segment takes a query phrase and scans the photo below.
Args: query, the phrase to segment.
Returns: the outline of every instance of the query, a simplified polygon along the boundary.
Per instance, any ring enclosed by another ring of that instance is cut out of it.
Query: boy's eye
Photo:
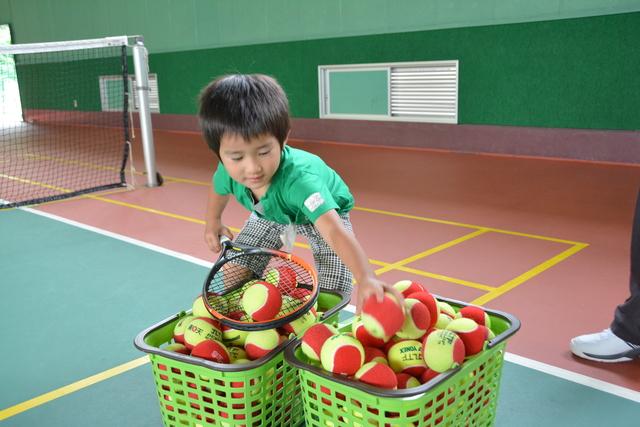
[[[269,154],[271,150],[267,150],[267,151],[260,152],[258,153],[260,156],[264,156]]]
[[[231,160],[234,161],[238,161],[242,160],[242,157],[232,157]]]

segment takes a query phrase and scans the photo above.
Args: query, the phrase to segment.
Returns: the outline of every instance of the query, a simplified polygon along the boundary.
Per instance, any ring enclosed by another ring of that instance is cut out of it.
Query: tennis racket
[[[220,256],[211,269],[204,283],[202,296],[207,309],[212,316],[223,324],[234,329],[252,331],[277,328],[289,323],[307,313],[314,305],[318,296],[318,283],[316,271],[300,258],[289,253],[271,249],[253,247],[233,242],[222,235],[220,240],[222,248]],[[274,303],[269,306],[267,317],[258,317],[256,313],[245,310],[246,306],[261,299],[265,288],[272,292],[274,286],[280,296],[280,303],[275,314]],[[254,286],[263,287],[256,295]]]

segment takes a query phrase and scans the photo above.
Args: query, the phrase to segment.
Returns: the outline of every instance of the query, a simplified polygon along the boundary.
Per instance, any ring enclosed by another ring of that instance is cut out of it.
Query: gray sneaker
[[[609,329],[606,329],[601,332],[597,333],[578,336],[572,339],[570,345],[572,353],[582,358],[590,360],[608,363],[612,363],[629,361],[640,357],[640,345],[635,344],[625,341],[618,337]]]

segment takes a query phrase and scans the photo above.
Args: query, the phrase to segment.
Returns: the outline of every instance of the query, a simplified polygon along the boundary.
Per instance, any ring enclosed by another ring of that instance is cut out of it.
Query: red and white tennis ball
[[[373,337],[365,328],[361,316],[354,316],[352,323],[352,332],[353,336],[359,340],[364,346],[369,346],[381,348],[386,344],[386,340]]]
[[[297,284],[297,276],[295,270],[288,266],[279,266],[268,270],[264,278],[268,282],[278,287],[283,293],[288,294],[296,288]]]
[[[185,345],[181,343],[172,343],[170,344],[169,344],[163,348],[165,350],[187,355],[191,352],[187,349]]]
[[[364,363],[375,362],[384,364],[389,365],[386,355],[381,349],[374,347],[364,346],[365,356]]]
[[[230,357],[231,363],[237,363],[238,360],[247,360],[248,356],[246,352],[243,348],[232,346],[228,346],[227,349],[228,352]]]
[[[248,331],[244,331],[235,329],[225,325],[222,325],[222,336],[225,344],[239,346],[244,346],[244,345]]]
[[[423,345],[423,356],[427,366],[432,370],[441,373],[458,366],[464,361],[465,353],[465,348],[463,342],[453,331],[436,329],[428,335]]]
[[[453,320],[447,325],[446,329],[456,333],[461,340],[463,341],[465,349],[465,355],[468,357],[476,354],[484,350],[488,339],[488,330],[485,326],[477,324],[474,320],[466,318],[459,318]]]
[[[316,323],[317,319],[315,310],[312,308],[311,310],[304,314],[300,317],[289,323],[284,325],[282,328],[288,335],[292,333],[299,337],[302,336],[307,329]]]
[[[457,317],[455,310],[446,302],[438,301],[438,307],[440,311],[435,327],[437,329],[445,329],[450,322]]]
[[[190,315],[186,315],[177,322],[174,327],[174,340],[178,343],[184,343],[184,332],[187,326],[196,316]]]
[[[403,372],[413,376],[419,377],[426,368],[427,370],[427,366],[423,357],[423,344],[416,340],[404,340],[395,344],[389,349],[387,357],[388,357],[390,367],[397,373]]]
[[[382,302],[378,302],[375,295],[368,297],[364,302],[362,310],[362,320],[365,328],[373,337],[381,339],[387,340],[397,332],[402,326],[404,322],[404,311],[396,299],[389,293],[385,293]]]
[[[309,300],[313,293],[311,290],[304,288],[295,288],[288,294],[292,297],[297,299],[304,300],[301,302],[307,302],[305,301]]]
[[[416,299],[421,302],[426,306],[429,311],[430,315],[431,323],[428,329],[433,328],[438,320],[438,316],[440,312],[437,302],[436,298],[429,292],[423,289],[422,291],[410,294],[408,298]]]
[[[282,296],[278,289],[273,284],[263,281],[257,281],[247,288],[242,295],[242,306],[246,313],[255,321],[264,321],[272,319],[279,313],[282,305]]]
[[[256,331],[252,331],[248,333],[245,342],[244,348],[250,360],[254,360],[264,356],[277,347],[280,342],[280,337],[278,333],[275,329],[266,329],[268,330]]]
[[[231,358],[227,349],[220,341],[208,339],[197,344],[191,351],[191,356],[198,357],[219,363],[230,363]]]
[[[420,381],[414,377],[408,374],[404,373],[396,373],[397,383],[397,389],[406,389],[420,386]]]
[[[397,389],[397,377],[391,368],[384,364],[376,362],[367,362],[355,374],[356,379],[362,382],[370,385],[387,389]]]
[[[323,345],[321,350],[320,357],[321,363],[324,369],[330,372],[345,375],[354,375],[362,366],[364,362],[364,349],[362,345],[358,340],[351,336],[346,334],[337,334],[327,339]]]
[[[392,285],[393,287],[401,293],[404,297],[408,297],[410,294],[418,292],[424,291],[424,287],[420,284],[416,282],[409,280],[401,280]]]
[[[490,329],[491,327],[491,319],[489,315],[481,307],[473,306],[467,306],[460,309],[457,316],[471,319],[475,321],[479,325],[485,326]]]
[[[423,303],[416,299],[410,298],[405,298],[405,319],[403,325],[396,333],[397,336],[401,338],[412,339],[417,339],[423,336],[429,328],[431,324],[430,312]]]
[[[207,309],[202,295],[198,295],[193,302],[192,307],[192,312],[191,314],[195,317],[203,317],[214,318]]]
[[[207,317],[197,317],[190,321],[185,329],[184,336],[184,343],[187,348],[191,350],[199,343],[205,340],[213,340],[222,341],[222,334],[220,324],[216,321]]]
[[[431,369],[426,369],[420,377],[420,382],[423,384],[438,376],[440,372],[437,372]]]
[[[333,336],[338,334],[338,331],[332,326],[321,323],[317,323],[308,328],[304,333],[301,342],[301,349],[306,356],[315,361],[320,361],[321,350],[326,340]]]

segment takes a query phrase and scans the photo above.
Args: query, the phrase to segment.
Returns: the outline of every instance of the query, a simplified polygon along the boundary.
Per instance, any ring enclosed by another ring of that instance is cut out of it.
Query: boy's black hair
[[[266,134],[273,135],[278,141],[282,150],[290,129],[289,107],[286,95],[276,80],[269,76],[258,74],[236,74],[219,77],[204,88],[200,94],[199,103],[199,120],[201,129],[208,145],[220,159],[220,141],[224,134],[237,134],[247,140]]]

